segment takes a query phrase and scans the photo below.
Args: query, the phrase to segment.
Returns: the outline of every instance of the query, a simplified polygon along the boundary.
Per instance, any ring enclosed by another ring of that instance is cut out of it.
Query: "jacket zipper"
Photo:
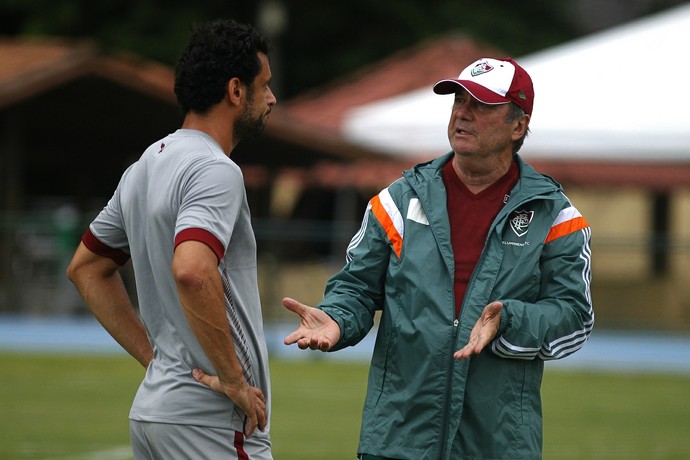
[[[449,356],[449,370],[446,377],[445,400],[445,409],[443,419],[439,451],[439,459],[446,460],[446,454],[449,435],[449,422],[451,414],[452,385],[455,362],[453,355],[456,350],[451,349]],[[548,195],[559,189],[554,187],[554,190],[543,191],[530,196],[525,196],[517,203],[512,204],[504,216],[508,214],[526,202],[540,198],[548,199]],[[452,344],[454,345],[458,335],[460,320],[459,316],[453,320]],[[499,219],[495,219],[490,228],[485,241],[484,248],[485,249],[490,237],[497,226]],[[411,187],[420,198],[422,195],[415,185],[414,181],[410,178],[403,174]],[[484,249],[476,265],[480,266],[484,257]],[[468,283],[468,287],[472,285],[475,273],[473,273]],[[462,305],[460,315],[464,309],[464,305]],[[499,220],[503,220],[506,217],[503,217]],[[434,230],[432,225],[432,232]]]
[[[451,414],[452,383],[453,379],[453,372],[455,364],[455,359],[452,354],[457,350],[451,349],[450,354],[450,363],[449,370],[446,381],[446,390],[445,395],[446,407],[444,415],[441,441],[440,460],[446,459],[446,452],[448,448],[449,434],[449,422]],[[485,256],[484,251],[492,234],[498,226],[499,219],[496,219],[491,225],[484,244],[484,248],[476,265],[480,267]],[[525,203],[546,194],[539,194],[533,196],[524,198],[518,203],[511,206],[507,211],[506,216]],[[455,344],[458,334],[459,329],[460,317],[456,317],[453,322],[452,344]],[[473,272],[468,284],[468,288],[472,285],[476,272]],[[460,315],[462,315],[465,306],[463,298],[463,304],[461,307]],[[540,197],[543,199],[550,199],[546,196]]]
[[[449,437],[449,422],[451,409],[453,372],[454,371],[455,361],[453,354],[455,350],[451,349],[449,360],[449,369],[446,381],[445,402],[446,400],[444,416],[442,427],[441,443],[439,444],[440,450],[440,459],[445,459],[446,457],[447,442]],[[452,344],[454,344],[458,335],[459,325],[459,318],[455,318],[453,322]]]

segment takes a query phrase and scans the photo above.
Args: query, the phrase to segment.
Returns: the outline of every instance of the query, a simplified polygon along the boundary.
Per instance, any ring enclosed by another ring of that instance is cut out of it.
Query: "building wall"
[[[690,331],[690,207],[690,190],[679,190],[670,192],[670,244],[667,271],[660,275],[655,275],[652,269],[652,255],[650,247],[652,236],[653,198],[648,191],[632,188],[601,189],[583,188],[569,188],[568,195],[591,225],[593,232],[592,240],[593,262],[593,299],[599,327]]]

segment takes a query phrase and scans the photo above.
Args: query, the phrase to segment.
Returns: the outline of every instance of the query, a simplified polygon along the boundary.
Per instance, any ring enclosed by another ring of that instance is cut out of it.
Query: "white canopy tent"
[[[531,125],[531,133],[521,152],[525,158],[557,160],[585,160],[690,162],[690,56],[687,48],[690,43],[690,3],[673,9],[556,47],[517,59],[533,78],[535,89],[535,105]],[[449,149],[446,131],[453,97],[433,94],[431,81],[429,86],[406,94],[352,109],[345,117],[343,132],[347,140],[405,158],[435,156]]]

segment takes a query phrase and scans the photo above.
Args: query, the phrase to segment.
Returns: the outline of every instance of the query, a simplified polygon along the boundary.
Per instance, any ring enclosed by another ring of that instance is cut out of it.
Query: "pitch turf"
[[[19,460],[130,460],[127,418],[130,403],[143,372],[134,361],[124,355],[107,356],[15,353],[0,353],[0,459]],[[690,422],[690,376],[563,371],[547,370],[543,385],[545,432],[544,459],[690,459],[690,442],[686,439]],[[281,361],[271,362],[273,393],[272,433],[275,458],[279,460],[354,460],[367,372],[366,363],[344,363],[325,360]]]

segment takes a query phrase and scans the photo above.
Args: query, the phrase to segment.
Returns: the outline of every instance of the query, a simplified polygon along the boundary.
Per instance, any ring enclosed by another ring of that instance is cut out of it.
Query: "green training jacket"
[[[553,179],[538,173],[516,155],[521,177],[491,226],[484,249],[468,285],[459,318],[455,317],[453,278],[454,262],[441,168],[454,155],[450,153],[440,158],[414,167],[369,202],[360,230],[349,244],[345,267],[328,281],[324,301],[318,305],[340,325],[341,338],[333,350],[357,344],[373,327],[375,311],[382,310],[370,369],[358,452],[398,459],[539,459],[542,447],[542,416],[540,390],[544,361],[563,358],[583,347],[595,322],[590,295],[590,227]],[[498,336],[482,353],[468,360],[456,361],[451,355],[467,343],[471,331],[486,304],[496,300],[504,302]]]

